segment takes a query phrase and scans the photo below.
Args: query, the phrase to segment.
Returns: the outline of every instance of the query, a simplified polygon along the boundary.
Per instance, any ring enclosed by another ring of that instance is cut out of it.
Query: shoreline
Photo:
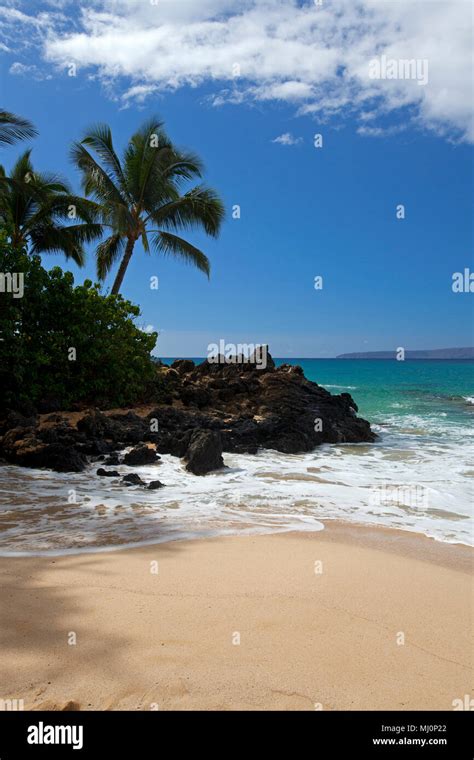
[[[330,529],[331,538],[336,531],[353,532],[352,538],[356,539],[358,531],[364,531],[367,539],[372,532],[375,538],[375,544],[380,538],[379,534],[383,534],[386,541],[386,550],[391,552],[389,538],[398,539],[395,551],[406,550],[410,543],[410,537],[414,539],[415,543],[419,540],[428,542],[424,548],[426,553],[425,560],[430,554],[429,547],[431,543],[438,545],[469,550],[474,555],[474,544],[467,544],[460,541],[447,541],[418,531],[387,525],[377,525],[373,523],[344,520],[324,516],[321,520],[322,529],[318,530],[309,529],[307,530],[290,528],[275,530],[263,530],[248,531],[244,529],[235,532],[169,537],[159,540],[155,538],[147,540],[120,544],[58,550],[48,550],[36,552],[13,552],[9,553],[0,551],[0,560],[17,559],[57,559],[87,555],[108,554],[164,546],[168,544],[215,540],[229,538],[248,538],[282,536],[322,536]],[[436,561],[443,555],[439,554]]]
[[[472,692],[471,662],[473,549],[465,545],[444,543],[406,531],[331,521],[323,531],[230,536],[169,542],[107,552],[56,557],[1,557],[2,647],[0,670],[9,692],[1,698],[24,699],[25,709],[96,709],[103,710],[198,709],[312,710],[317,709],[452,710],[452,701]],[[76,645],[67,643],[72,632],[77,636]],[[151,572],[152,562],[158,562],[158,573]]]

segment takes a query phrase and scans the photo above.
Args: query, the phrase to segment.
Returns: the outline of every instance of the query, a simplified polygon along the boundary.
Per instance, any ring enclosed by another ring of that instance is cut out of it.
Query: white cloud
[[[2,7],[0,10],[0,17],[4,24],[11,23],[17,23],[35,26],[38,26],[39,24],[38,20],[34,17],[24,13],[19,10],[14,8]]]
[[[362,125],[357,128],[357,133],[360,135],[370,137],[387,137],[396,134],[405,130],[407,126],[403,125],[394,125],[386,127],[373,127],[365,125]]]
[[[285,133],[272,140],[272,142],[286,146],[293,146],[302,143],[302,137],[295,138],[291,133]]]
[[[296,105],[299,113],[321,119],[374,114],[372,121],[405,107],[413,124],[474,142],[471,57],[473,25],[470,0],[393,0],[333,0],[318,7],[312,0],[158,0],[157,5],[146,0],[89,0],[77,6],[56,0],[51,6],[62,11],[27,16],[28,4],[12,1],[12,6],[0,12],[0,27],[26,24],[33,28],[40,26],[45,59],[61,67],[74,60],[80,67],[91,68],[109,84],[112,79],[126,103],[137,97],[140,102],[151,93],[212,82],[215,86],[214,105],[252,101],[278,101]],[[378,80],[369,78],[369,60],[382,55],[399,59],[426,59],[429,63],[429,83],[423,87],[410,79]],[[236,63],[241,75],[235,76]]]
[[[122,99],[125,105],[129,105],[129,101],[134,101],[137,103],[142,103],[152,94],[156,92],[158,88],[154,85],[150,84],[138,84],[128,88],[122,95]]]
[[[46,79],[51,79],[52,75],[48,73],[45,73],[41,70],[34,64],[28,65],[24,64],[20,62],[14,62],[9,69],[9,73],[13,75],[26,77],[39,81]]]
[[[153,333],[155,330],[154,326],[151,324],[147,324],[149,325],[144,326],[141,328],[140,328],[144,333],[149,334]]]

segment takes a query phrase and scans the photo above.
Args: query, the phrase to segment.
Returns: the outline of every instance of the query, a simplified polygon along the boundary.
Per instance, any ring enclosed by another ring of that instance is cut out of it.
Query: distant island
[[[453,348],[426,350],[405,350],[405,359],[474,359],[474,347],[465,347],[461,348]],[[396,357],[396,349],[389,351],[361,352],[346,353],[337,356],[336,359],[392,359]]]

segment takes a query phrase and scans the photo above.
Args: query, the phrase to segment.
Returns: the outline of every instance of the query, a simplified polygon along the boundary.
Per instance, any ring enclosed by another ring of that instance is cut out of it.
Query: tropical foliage
[[[4,110],[0,110],[0,145],[10,145],[18,141],[31,138],[37,135],[37,131],[30,121]]]
[[[26,249],[13,246],[4,233],[0,233],[0,271],[3,276],[0,297],[0,407],[21,409],[32,405],[40,409],[68,408],[83,402],[105,407],[131,404],[144,400],[152,391],[157,368],[149,355],[156,343],[157,333],[145,334],[135,323],[140,314],[139,308],[120,296],[102,296],[97,286],[88,281],[75,287],[73,275],[56,267],[48,271],[41,265],[40,256],[27,254]],[[23,276],[22,297],[15,297],[6,287],[5,273]]]
[[[72,157],[81,174],[85,197],[74,193],[68,183],[56,174],[34,170],[29,149],[21,153],[9,174],[0,165],[0,408],[52,410],[90,404],[105,407],[129,405],[156,398],[163,391],[162,378],[150,354],[156,343],[157,333],[146,334],[136,324],[140,308],[118,295],[135,246],[139,241],[145,251],[174,256],[192,264],[209,276],[210,264],[205,253],[177,233],[199,230],[217,237],[225,213],[217,193],[196,180],[202,177],[202,164],[194,154],[175,148],[157,119],[150,120],[132,136],[121,160],[115,151],[109,126],[95,126],[72,150]],[[55,266],[49,271],[42,266],[40,253],[61,253],[80,266],[84,263],[86,245],[97,241],[96,262],[100,281],[118,264],[111,295],[101,295],[100,286],[88,280],[75,287],[73,275]],[[36,130],[29,121],[0,109],[0,146],[35,136]],[[19,288],[13,289],[13,277]]]
[[[0,222],[7,231],[14,246],[21,247],[30,244],[30,253],[62,253],[79,265],[83,265],[85,256],[84,245],[95,240],[102,235],[102,227],[95,222],[96,209],[93,203],[73,193],[66,182],[54,174],[35,171],[31,161],[31,150],[26,150],[17,160],[10,175],[0,165]]]

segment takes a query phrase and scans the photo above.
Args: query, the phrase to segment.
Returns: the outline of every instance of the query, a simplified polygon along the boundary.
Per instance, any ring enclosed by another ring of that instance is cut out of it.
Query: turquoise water
[[[375,424],[383,424],[397,416],[408,419],[418,418],[429,422],[429,426],[442,429],[447,433],[455,427],[469,427],[474,422],[474,361],[436,361],[432,360],[400,361],[392,360],[278,359],[277,365],[285,362],[301,365],[307,378],[325,387],[333,393],[350,392],[359,407],[359,414]]]

